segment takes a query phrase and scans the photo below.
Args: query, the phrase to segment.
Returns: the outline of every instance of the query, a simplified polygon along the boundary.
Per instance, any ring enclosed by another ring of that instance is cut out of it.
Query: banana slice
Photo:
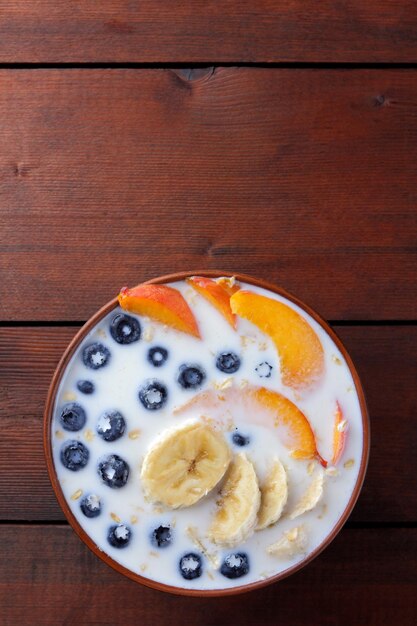
[[[254,467],[244,453],[235,456],[230,468],[226,481],[221,491],[221,498],[218,509],[208,532],[209,539],[216,544],[227,546],[234,546],[248,537],[254,530],[256,524],[258,511],[260,504],[260,492]]]
[[[319,472],[310,484],[290,515],[290,519],[294,519],[302,514],[311,510],[315,507],[321,498],[323,493],[324,477],[324,472]]]
[[[187,507],[193,505],[215,487],[225,474],[231,459],[231,453],[223,434],[204,424],[195,421],[174,429],[170,429],[163,434],[150,449],[146,455],[142,466],[141,477],[143,487],[146,497],[153,502],[160,503],[172,508]]]
[[[272,467],[265,482],[261,487],[261,502],[258,514],[258,520],[256,530],[261,530],[276,523],[280,517],[287,501],[288,495],[287,476],[284,468],[279,459],[275,459]]]
[[[305,553],[308,541],[306,533],[303,526],[293,527],[291,530],[285,532],[281,538],[275,543],[270,545],[267,549],[268,554],[278,557],[284,558],[293,557],[299,554]]]

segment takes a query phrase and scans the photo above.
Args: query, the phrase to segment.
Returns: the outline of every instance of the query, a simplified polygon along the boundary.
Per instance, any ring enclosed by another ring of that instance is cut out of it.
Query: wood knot
[[[198,68],[183,68],[173,69],[173,71],[181,80],[190,82],[206,79],[211,77],[215,70],[216,69],[212,66],[208,67]]]
[[[27,175],[29,171],[30,168],[22,163],[17,163],[13,165],[13,171],[15,176],[19,177],[23,177]]]
[[[374,106],[377,107],[381,107],[388,103],[387,102],[386,97],[382,94],[378,95],[374,98]]]

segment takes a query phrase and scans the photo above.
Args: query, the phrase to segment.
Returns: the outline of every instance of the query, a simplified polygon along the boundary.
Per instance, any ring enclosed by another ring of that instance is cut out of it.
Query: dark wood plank
[[[52,0],[24,1],[8,0],[2,7],[0,27],[0,62],[71,62],[78,61],[199,62],[336,61],[359,61],[400,62],[415,61],[417,52],[417,16],[415,2],[411,0],[352,0],[348,3],[325,0],[319,3],[314,0],[290,0],[284,3],[277,0],[230,0],[221,3],[213,1],[173,2],[169,0],[130,2],[120,0],[68,3]]]
[[[49,70],[0,72],[0,219],[3,227],[0,254],[0,319],[85,319],[123,286],[176,270],[219,267],[249,273],[282,284],[331,319],[415,318],[416,314],[415,247],[417,233],[416,204],[417,154],[417,77],[416,71],[328,71],[222,68],[198,81],[186,81],[171,70]]]
[[[0,437],[0,519],[25,519],[34,520],[65,519],[54,496],[48,477],[44,458],[42,436],[42,417],[48,388],[53,371],[65,347],[77,329],[73,328],[6,328],[1,328],[0,336],[0,422],[4,427],[4,436]]]
[[[274,626],[278,623],[293,626],[303,624],[373,626],[414,625],[417,608],[417,593],[415,576],[417,541],[417,529],[344,530],[327,549],[303,571],[277,584],[242,596],[214,599],[183,598],[157,592],[132,582],[113,571],[88,550],[68,527],[0,526],[0,539],[3,557],[0,562],[0,602],[3,625],[40,624],[44,626],[60,624],[97,624],[101,626],[152,624],[159,626],[171,624],[197,624],[204,626],[236,624],[237,620],[240,626]]]
[[[417,362],[415,358],[417,347],[417,327],[342,327],[336,329],[356,362],[367,394],[371,419],[372,444],[369,470],[363,491],[351,519],[357,522],[391,522],[416,521],[417,495],[412,478],[417,475],[415,412],[417,401]],[[43,406],[52,372],[65,346],[75,332],[76,328],[2,328],[0,333],[0,422],[2,435],[0,439],[0,519],[61,520],[63,515],[57,504],[47,477],[43,456],[41,431]]]

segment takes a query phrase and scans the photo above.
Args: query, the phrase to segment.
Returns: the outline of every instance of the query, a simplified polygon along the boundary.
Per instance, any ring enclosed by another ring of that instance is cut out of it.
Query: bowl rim
[[[234,277],[239,281],[263,288],[286,298],[306,312],[327,332],[342,354],[351,372],[360,406],[363,432],[363,444],[360,465],[355,485],[347,505],[329,534],[325,538],[306,558],[271,577],[244,585],[222,589],[194,589],[178,587],[155,581],[137,574],[120,564],[99,548],[81,526],[67,504],[57,477],[53,460],[51,427],[55,401],[60,382],[70,359],[89,331],[105,316],[118,306],[118,297],[112,299],[91,316],[70,341],[55,370],[49,387],[44,414],[43,433],[44,450],[49,478],[56,497],[71,527],[92,552],[113,569],[136,582],[156,590],[182,596],[207,597],[217,597],[235,595],[262,588],[279,581],[304,568],[330,544],[342,528],[353,509],[358,498],[365,478],[370,453],[370,424],[364,391],[358,373],[346,348],[336,333],[315,310],[284,289],[268,282],[245,274],[219,270],[196,270],[171,273],[148,280],[141,284],[153,284],[170,283],[194,276],[202,276],[210,278],[227,277]]]

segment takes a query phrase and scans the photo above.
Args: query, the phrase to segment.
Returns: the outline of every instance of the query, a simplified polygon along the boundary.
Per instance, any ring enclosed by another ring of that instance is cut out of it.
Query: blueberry
[[[92,381],[86,380],[79,380],[77,383],[77,387],[80,392],[84,394],[89,395],[93,393],[95,389],[95,387]]]
[[[162,408],[166,402],[168,394],[166,386],[156,379],[146,381],[139,391],[139,399],[143,406],[148,410],[157,410]]]
[[[115,454],[111,454],[100,461],[98,465],[98,473],[104,483],[113,488],[122,488],[127,482],[129,475],[130,468],[126,461],[125,461],[119,456]]]
[[[86,366],[91,369],[95,370],[100,368],[106,365],[109,360],[111,355],[109,349],[101,343],[94,343],[88,345],[84,347],[83,352],[83,361]]]
[[[192,580],[198,578],[202,575],[202,561],[201,556],[195,553],[187,553],[181,558],[179,562],[179,566],[180,572],[183,578],[187,580]]]
[[[102,414],[98,421],[97,428],[97,433],[106,441],[111,442],[120,438],[123,434],[125,430],[126,424],[124,417],[119,411],[107,411]]]
[[[138,320],[126,314],[117,314],[112,319],[110,325],[110,332],[113,339],[120,344],[129,344],[139,340],[141,336],[141,326]]]
[[[241,363],[240,359],[238,355],[232,352],[223,352],[218,355],[216,361],[216,367],[221,371],[225,373],[231,374],[236,372],[240,367]]]
[[[267,362],[266,361],[261,363],[255,368],[255,369],[258,374],[260,378],[270,378],[273,367]]]
[[[235,432],[232,436],[232,440],[235,445],[242,447],[248,445],[250,442],[250,438],[249,436],[245,436],[238,432]]]
[[[62,446],[60,454],[60,458],[63,466],[72,471],[78,471],[86,466],[89,459],[89,450],[84,444],[76,440],[68,440]]]
[[[168,547],[172,543],[172,538],[171,527],[168,525],[162,525],[155,529],[154,529],[151,535],[151,542],[155,547],[162,548]]]
[[[158,367],[162,366],[166,361],[168,357],[168,350],[160,346],[156,346],[149,349],[148,354],[148,360],[153,366]]]
[[[249,570],[249,560],[247,554],[243,553],[231,553],[225,557],[220,570],[222,575],[230,579],[234,579],[239,578],[247,574]]]
[[[89,494],[82,499],[80,503],[80,508],[82,512],[86,517],[90,518],[94,518],[100,515],[101,511],[101,502],[99,496],[93,494]]]
[[[59,419],[64,430],[71,431],[75,432],[80,430],[84,427],[86,420],[86,415],[85,411],[82,406],[76,403],[68,403],[63,406]]]
[[[116,548],[123,548],[127,546],[130,541],[131,537],[131,531],[129,527],[124,524],[117,524],[119,525],[114,525],[109,528],[107,536],[107,539],[110,545]]]
[[[196,365],[189,365],[185,364],[180,367],[177,379],[178,383],[185,389],[195,389],[201,386],[205,379],[206,375],[204,371],[200,366]]]

